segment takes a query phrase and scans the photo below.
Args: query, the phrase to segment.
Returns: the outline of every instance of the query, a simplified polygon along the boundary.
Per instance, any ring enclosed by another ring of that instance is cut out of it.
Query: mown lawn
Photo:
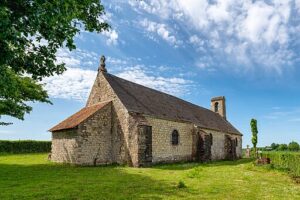
[[[195,163],[183,164],[163,165],[155,166],[151,168],[134,168],[117,166],[95,167],[79,167],[56,164],[47,161],[47,154],[20,154],[18,155],[0,155],[0,199],[114,199],[252,199],[292,199],[300,199],[300,185],[294,183],[289,176],[281,172],[268,170],[266,167],[257,167],[252,164],[251,160],[241,160],[233,162],[225,161],[208,164],[199,164]],[[183,181],[186,187],[178,188],[179,181]]]

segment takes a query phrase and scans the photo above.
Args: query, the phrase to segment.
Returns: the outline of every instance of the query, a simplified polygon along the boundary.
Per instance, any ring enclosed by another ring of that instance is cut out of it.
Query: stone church
[[[240,158],[242,154],[242,135],[226,118],[226,110],[225,97],[216,97],[211,100],[211,110],[199,106],[170,95],[123,79],[108,73],[105,66],[105,57],[102,56],[98,73],[85,107],[49,130],[52,132],[52,147],[51,160],[55,162],[70,163],[78,165],[96,165],[116,163],[139,167],[164,162],[195,161],[206,161],[227,159],[231,160]]]

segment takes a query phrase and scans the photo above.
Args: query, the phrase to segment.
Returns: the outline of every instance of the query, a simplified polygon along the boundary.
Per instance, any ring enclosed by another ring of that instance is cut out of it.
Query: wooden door
[[[150,165],[152,162],[152,127],[150,126],[143,125],[138,127],[139,130],[138,141],[139,148],[138,149],[139,165],[142,166]]]

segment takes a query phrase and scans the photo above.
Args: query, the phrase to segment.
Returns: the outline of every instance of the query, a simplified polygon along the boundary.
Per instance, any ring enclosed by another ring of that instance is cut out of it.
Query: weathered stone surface
[[[55,132],[52,133],[52,149],[51,160],[55,162],[57,162],[76,163],[77,155],[77,149],[78,145],[76,141],[78,136],[78,130],[76,129],[70,129],[72,130],[67,130],[63,131]]]
[[[149,116],[146,119],[149,126],[152,126],[152,149],[153,163],[162,162],[171,162],[185,160],[192,160],[192,141],[193,143],[192,137],[193,125],[190,123],[185,123],[153,118]],[[172,132],[176,129],[179,133],[179,145],[172,145],[171,138]]]

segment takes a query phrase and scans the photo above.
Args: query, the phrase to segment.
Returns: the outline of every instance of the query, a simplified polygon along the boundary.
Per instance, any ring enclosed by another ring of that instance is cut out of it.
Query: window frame
[[[172,146],[176,146],[179,145],[179,131],[176,129],[174,129],[171,134],[171,142]]]

